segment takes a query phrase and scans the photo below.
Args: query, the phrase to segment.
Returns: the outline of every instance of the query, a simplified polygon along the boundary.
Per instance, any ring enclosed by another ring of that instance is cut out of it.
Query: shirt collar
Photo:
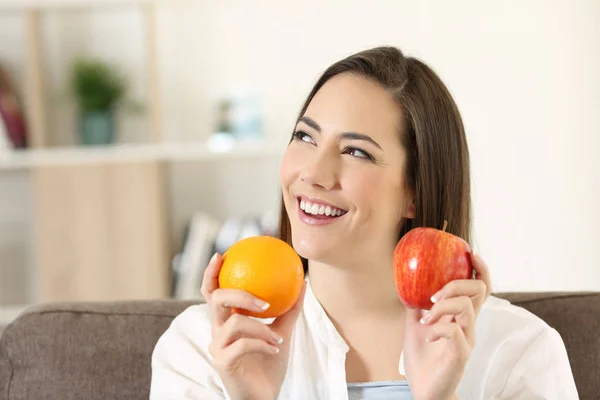
[[[307,276],[306,283],[306,291],[303,310],[306,316],[308,327],[328,348],[345,354],[349,351],[349,347],[343,339],[327,315],[323,308],[314,294],[310,285],[310,280]]]

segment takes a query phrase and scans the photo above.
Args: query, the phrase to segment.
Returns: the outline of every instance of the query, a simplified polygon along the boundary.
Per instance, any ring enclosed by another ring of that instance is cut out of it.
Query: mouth
[[[297,200],[300,211],[305,217],[320,220],[334,220],[345,215],[348,211],[329,203],[317,199],[313,199],[306,197],[298,196]]]

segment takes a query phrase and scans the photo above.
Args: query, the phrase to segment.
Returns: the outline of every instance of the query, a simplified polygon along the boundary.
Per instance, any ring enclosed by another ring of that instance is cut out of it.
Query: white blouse
[[[456,393],[460,400],[505,399],[542,400],[577,400],[578,396],[564,344],[558,332],[533,314],[504,300],[492,296],[487,299],[481,310],[476,323],[477,340]],[[229,399],[218,374],[213,367],[208,347],[211,341],[210,311],[207,304],[191,306],[176,317],[157,343],[152,356],[152,375],[150,400],[200,400]],[[293,400],[349,400],[345,371],[345,358],[349,348],[325,313],[308,284],[304,305],[296,325],[292,340],[287,374],[278,399]]]

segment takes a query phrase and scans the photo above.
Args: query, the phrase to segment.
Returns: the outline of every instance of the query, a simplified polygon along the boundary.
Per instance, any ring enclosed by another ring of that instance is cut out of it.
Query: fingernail
[[[218,253],[215,253],[211,258],[209,262],[210,263],[214,262],[216,258]]]
[[[420,319],[420,323],[423,324],[425,324],[429,321],[430,317],[430,312],[425,312],[424,316]]]
[[[435,304],[440,299],[442,294],[440,293],[442,292],[438,292],[435,294],[430,298],[431,302]]]
[[[255,297],[254,302],[260,309],[264,311],[268,309],[270,306],[270,304],[262,300],[256,298]]]
[[[281,345],[283,343],[284,339],[280,336],[274,332],[271,333],[272,338],[276,341],[277,344]]]
[[[273,353],[274,354],[278,354],[280,351],[280,349],[276,347],[272,346],[271,345],[271,350]]]

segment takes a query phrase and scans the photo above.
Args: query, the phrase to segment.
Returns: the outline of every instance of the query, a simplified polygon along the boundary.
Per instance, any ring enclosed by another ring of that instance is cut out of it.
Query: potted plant
[[[85,145],[105,145],[113,142],[115,135],[115,114],[118,105],[125,95],[127,89],[125,79],[117,73],[115,69],[104,62],[96,59],[78,59],[73,63],[71,80],[73,93],[78,106],[79,122],[79,132],[81,143]]]

